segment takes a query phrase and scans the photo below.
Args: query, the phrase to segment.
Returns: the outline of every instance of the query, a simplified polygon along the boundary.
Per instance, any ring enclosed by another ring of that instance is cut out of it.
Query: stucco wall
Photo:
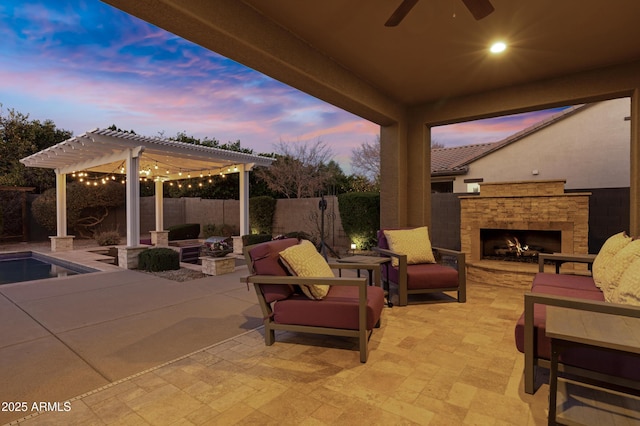
[[[165,198],[163,202],[164,206],[164,228],[183,223],[200,223],[202,227],[207,224],[214,224],[219,225],[226,224],[231,225],[239,229],[239,200],[215,200],[195,198],[181,198],[177,199]],[[277,199],[273,228],[274,235],[297,231],[306,232],[319,239],[321,222],[319,206],[320,198],[307,198],[303,199]],[[325,213],[325,229],[326,243],[337,249],[343,250],[349,247],[350,242],[346,236],[342,227],[338,207],[337,197],[325,197],[327,204],[327,209]],[[141,234],[146,234],[155,229],[155,197],[142,197],[140,201],[140,224]]]
[[[630,183],[630,122],[624,118],[630,115],[630,98],[623,98],[598,103],[513,143],[470,164],[468,175],[458,176],[454,182],[454,192],[466,192],[467,187],[463,180],[482,178],[485,182],[566,179],[566,189],[627,187]]]

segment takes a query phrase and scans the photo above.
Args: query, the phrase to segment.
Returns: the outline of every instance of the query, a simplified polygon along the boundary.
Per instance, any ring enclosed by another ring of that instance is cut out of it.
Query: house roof
[[[432,149],[431,156],[431,165],[432,175],[448,175],[463,174],[467,172],[467,164],[474,159],[478,158],[486,152],[493,149],[497,142],[469,145],[447,148],[440,148]]]
[[[431,156],[431,164],[432,176],[454,175],[465,174],[468,170],[468,165],[473,162],[502,148],[569,117],[570,116],[590,107],[595,104],[585,104],[567,108],[551,116],[499,141],[488,143],[468,145],[448,148],[442,148],[432,149]]]
[[[233,166],[245,165],[245,170],[249,170],[254,166],[269,166],[276,159],[200,145],[172,141],[167,139],[141,136],[125,132],[114,131],[107,129],[95,129],[66,140],[20,160],[25,166],[55,169],[59,173],[68,173],[83,171],[100,172],[114,174],[122,174],[121,168],[130,150],[140,151],[140,169],[150,171],[145,175],[150,178],[158,177],[164,180],[184,179],[189,174],[214,174],[238,171]]]

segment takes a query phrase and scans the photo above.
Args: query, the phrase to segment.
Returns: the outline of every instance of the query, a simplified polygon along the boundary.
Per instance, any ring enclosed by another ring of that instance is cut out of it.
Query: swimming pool
[[[0,254],[0,285],[26,281],[39,280],[58,277],[63,277],[94,272],[98,271],[92,268],[69,262],[49,257],[38,253],[28,251],[26,252],[8,253]]]

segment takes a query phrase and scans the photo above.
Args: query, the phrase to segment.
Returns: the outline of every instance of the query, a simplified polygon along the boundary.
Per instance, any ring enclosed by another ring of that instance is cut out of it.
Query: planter
[[[213,276],[221,275],[233,272],[235,269],[235,258],[231,257],[213,257],[208,256],[200,258],[202,266],[202,273],[209,275],[215,275]]]

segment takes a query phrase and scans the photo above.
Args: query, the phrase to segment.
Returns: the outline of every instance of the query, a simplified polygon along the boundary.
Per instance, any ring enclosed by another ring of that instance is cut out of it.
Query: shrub
[[[94,238],[98,245],[101,246],[116,245],[120,244],[121,237],[118,231],[113,230],[111,231],[97,232],[94,234]]]
[[[203,228],[203,236],[205,239],[214,236],[230,237],[234,235],[238,235],[240,233],[235,226],[226,224],[219,225],[211,224],[206,224]]]
[[[249,200],[249,215],[250,225],[252,233],[263,234],[272,234],[272,229],[273,219],[275,212],[277,200],[275,198],[268,196],[257,196],[259,197],[254,197]]]
[[[242,236],[243,247],[244,247],[269,241],[273,240],[272,239],[272,235],[268,234],[250,234]]]
[[[181,240],[190,239],[197,239],[200,233],[200,224],[196,223],[186,224],[176,225],[168,228],[169,231],[168,238],[169,241]]]
[[[343,228],[351,241],[356,244],[358,249],[369,249],[377,244],[377,232],[380,222],[380,193],[352,193],[338,194],[339,210]]]
[[[316,247],[318,244],[315,238],[311,235],[305,232],[301,231],[292,231],[294,232],[289,232],[282,235],[277,238],[279,239],[292,238],[296,238],[299,240],[308,240],[314,244]]]
[[[139,254],[139,264],[138,268],[153,272],[171,270],[176,270],[180,269],[179,254],[177,251],[165,247],[163,248],[153,248],[145,250]]]

